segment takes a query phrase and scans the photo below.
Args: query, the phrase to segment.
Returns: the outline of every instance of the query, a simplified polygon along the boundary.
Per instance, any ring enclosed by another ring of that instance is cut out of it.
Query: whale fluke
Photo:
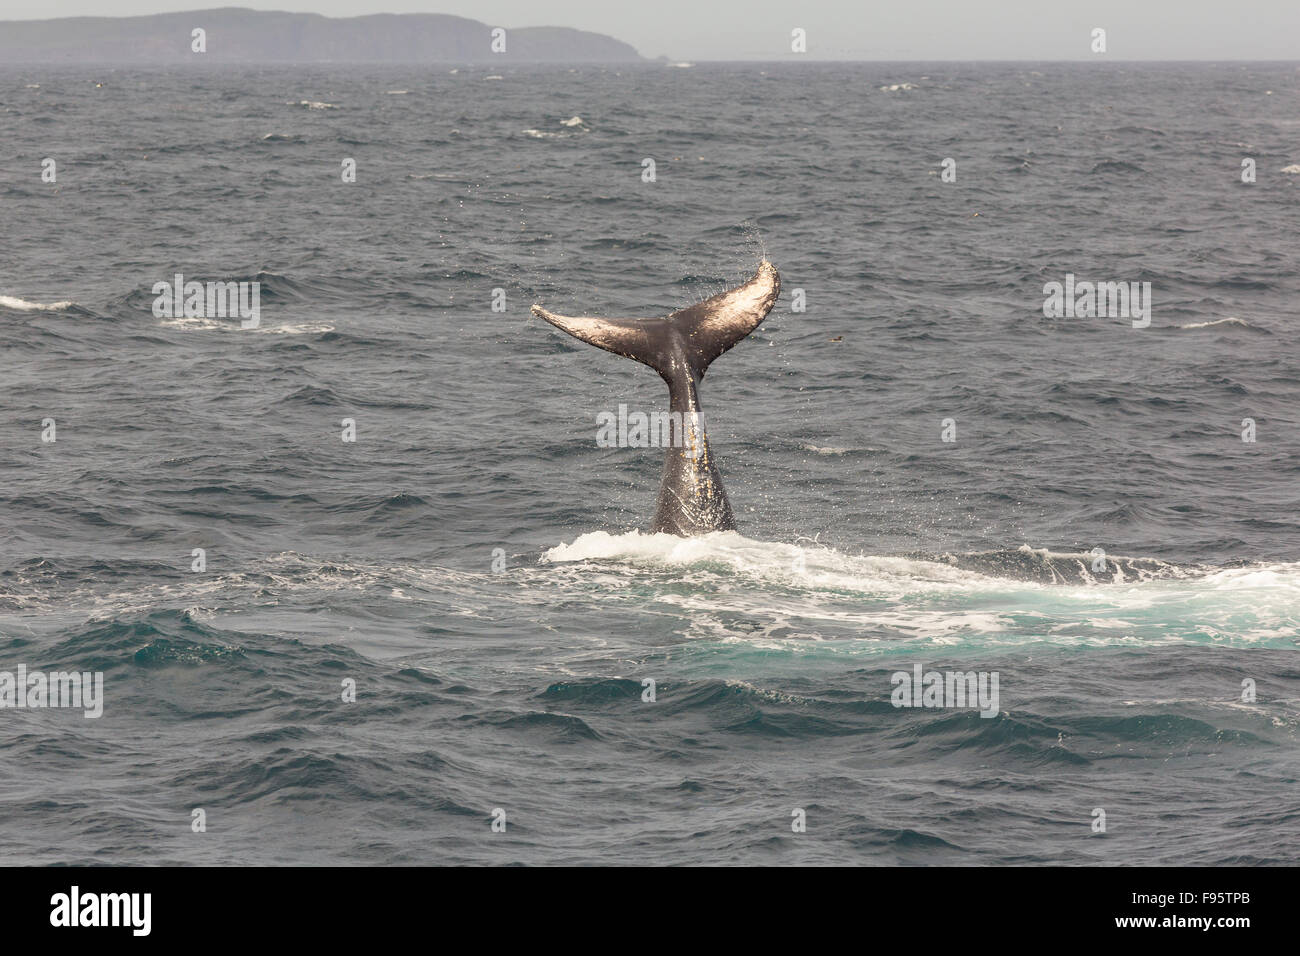
[[[532,313],[584,342],[655,368],[662,376],[675,359],[685,358],[700,379],[714,359],[747,336],[761,323],[776,301],[780,288],[779,274],[771,263],[764,260],[753,278],[741,285],[660,319],[577,317],[554,314],[538,305],[532,305]]]
[[[735,528],[734,518],[706,437],[697,388],[712,361],[749,335],[761,323],[776,302],[780,288],[779,273],[771,263],[763,259],[755,276],[744,284],[662,318],[644,319],[558,316],[535,304],[532,313],[580,340],[654,368],[669,385],[670,411],[681,416],[685,438],[668,449],[652,530],[686,536]]]

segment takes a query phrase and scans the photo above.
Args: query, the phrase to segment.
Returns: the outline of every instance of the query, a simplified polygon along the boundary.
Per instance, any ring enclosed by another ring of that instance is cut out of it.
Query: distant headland
[[[258,11],[242,8],[225,8],[131,17],[81,17],[0,22],[0,65],[113,63],[135,65],[170,65],[202,58],[218,63],[620,63],[644,61],[633,47],[606,35],[559,27],[510,28],[442,14],[383,14],[335,19],[316,14]]]

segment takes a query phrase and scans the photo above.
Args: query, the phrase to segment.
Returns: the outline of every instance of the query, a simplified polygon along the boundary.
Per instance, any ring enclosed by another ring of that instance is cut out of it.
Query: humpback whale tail
[[[763,320],[777,299],[780,287],[779,276],[774,266],[764,259],[753,278],[744,284],[660,319],[635,319],[562,316],[552,313],[538,305],[532,306],[532,313],[580,340],[650,366],[671,383],[681,362],[698,378],[702,378],[712,361],[750,334]]]
[[[668,448],[652,531],[688,535],[735,529],[734,519],[703,427],[697,387],[713,361],[751,333],[761,323],[775,303],[781,289],[778,271],[765,259],[748,282],[660,319],[635,319],[562,316],[534,304],[532,313],[582,341],[654,368],[669,386],[671,412],[680,414],[682,423],[689,423],[689,434],[681,444]]]

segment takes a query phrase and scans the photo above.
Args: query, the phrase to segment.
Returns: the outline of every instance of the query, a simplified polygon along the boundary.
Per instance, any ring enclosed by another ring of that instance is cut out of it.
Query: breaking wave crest
[[[1182,566],[1152,558],[1103,558],[1026,547],[964,554],[886,556],[854,555],[813,543],[768,543],[725,531],[690,539],[633,533],[593,532],[545,551],[540,565],[625,594],[635,580],[640,600],[675,606],[690,618],[692,633],[726,640],[787,639],[843,640],[884,651],[899,641],[977,647],[1038,643],[1137,646],[1178,643],[1295,647],[1300,623],[1300,563],[1258,564],[1227,568]],[[1093,571],[1095,561],[1105,560],[1107,572]]]

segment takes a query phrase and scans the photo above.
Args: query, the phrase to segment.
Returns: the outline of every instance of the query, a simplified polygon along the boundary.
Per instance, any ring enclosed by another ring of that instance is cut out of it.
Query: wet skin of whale
[[[611,319],[556,315],[535,304],[531,312],[582,341],[654,368],[669,386],[670,411],[678,413],[685,424],[686,439],[668,447],[651,531],[688,536],[735,529],[734,517],[703,426],[698,391],[706,370],[715,359],[750,334],[761,323],[776,302],[781,287],[778,272],[771,263],[763,259],[755,276],[744,284],[660,319]]]

